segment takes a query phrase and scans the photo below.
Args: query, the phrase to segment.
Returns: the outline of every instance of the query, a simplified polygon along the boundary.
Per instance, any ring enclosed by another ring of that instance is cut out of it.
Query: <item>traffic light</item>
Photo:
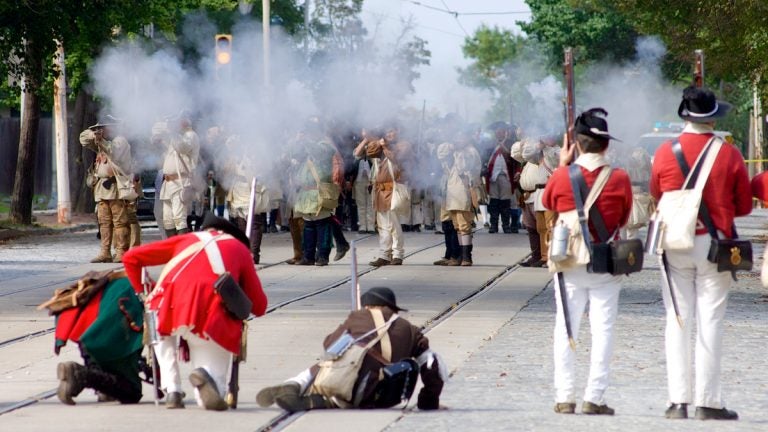
[[[232,35],[228,34],[217,34],[215,37],[215,59],[217,67],[228,65],[231,61],[232,57]]]

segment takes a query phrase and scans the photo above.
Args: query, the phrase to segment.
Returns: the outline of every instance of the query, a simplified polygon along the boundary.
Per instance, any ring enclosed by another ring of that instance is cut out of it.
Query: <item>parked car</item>
[[[157,170],[143,171],[140,176],[141,177],[142,193],[137,202],[137,216],[139,220],[155,220],[154,209],[154,203],[156,191],[155,184],[155,179],[157,174]]]
[[[640,138],[637,145],[645,150],[653,157],[656,151],[661,144],[667,141],[676,139],[681,134],[684,127],[684,123],[673,123],[657,122],[654,126],[653,132],[643,134]],[[727,142],[733,143],[733,137],[730,132],[724,131],[715,131],[715,134],[727,141]]]

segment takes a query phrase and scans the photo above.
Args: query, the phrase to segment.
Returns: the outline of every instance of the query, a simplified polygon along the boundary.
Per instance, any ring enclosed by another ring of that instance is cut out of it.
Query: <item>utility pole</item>
[[[55,65],[58,71],[58,75],[54,83],[54,113],[57,187],[57,219],[59,224],[71,224],[71,203],[69,183],[68,150],[68,133],[66,100],[67,94],[65,66],[65,53],[62,43],[57,41],[57,51],[54,60]]]
[[[263,31],[263,74],[265,91],[268,95],[271,80],[270,77],[270,5],[271,0],[263,0],[262,3],[263,9],[262,13]]]
[[[304,3],[304,46],[305,56],[308,61],[309,55],[309,35],[310,13],[310,0],[305,0]]]

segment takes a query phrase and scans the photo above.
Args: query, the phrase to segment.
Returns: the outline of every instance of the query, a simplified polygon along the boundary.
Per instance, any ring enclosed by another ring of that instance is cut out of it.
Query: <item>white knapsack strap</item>
[[[596,201],[602,191],[606,185],[612,171],[612,168],[609,166],[605,166],[598,175],[592,187],[585,200],[584,208],[584,212],[588,215],[590,210],[592,206]]]
[[[715,161],[718,154],[722,146],[722,141],[719,137],[713,136],[705,149],[711,147],[706,157],[702,163],[701,169],[696,180],[696,183],[694,187],[695,190],[702,191],[705,185]],[[694,164],[694,169],[691,169],[689,176],[695,171],[696,164]]]
[[[385,322],[382,311],[379,309],[369,309],[373,318],[374,324],[381,339],[380,341],[381,345],[381,353],[386,362],[391,363],[392,355],[392,350],[391,341],[387,331],[389,327],[385,328]]]
[[[225,239],[232,238],[232,236],[225,234],[220,234],[216,236],[207,231],[203,231],[201,232],[195,232],[195,235],[205,244],[204,248],[213,272],[218,275],[225,273],[226,271],[220,251],[217,244],[217,241]]]

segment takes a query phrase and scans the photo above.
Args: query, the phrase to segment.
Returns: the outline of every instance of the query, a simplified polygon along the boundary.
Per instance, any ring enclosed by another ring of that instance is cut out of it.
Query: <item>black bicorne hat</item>
[[[697,123],[706,123],[725,116],[729,112],[732,107],[729,103],[717,100],[713,92],[708,89],[690,86],[683,90],[683,97],[678,109],[678,113],[679,117],[687,121]]]
[[[396,303],[395,295],[391,289],[386,287],[374,287],[365,292],[361,297],[361,304],[364,306],[386,306],[395,311],[407,311],[407,309],[400,308]]]
[[[596,107],[583,112],[576,119],[574,123],[574,133],[590,136],[597,139],[608,140],[619,140],[608,133],[608,126],[607,121],[601,116],[607,116],[608,114],[606,110],[602,108]]]
[[[230,235],[238,240],[250,249],[250,241],[243,231],[239,229],[236,225],[225,219],[216,216],[210,212],[207,211],[200,229],[215,229]]]

